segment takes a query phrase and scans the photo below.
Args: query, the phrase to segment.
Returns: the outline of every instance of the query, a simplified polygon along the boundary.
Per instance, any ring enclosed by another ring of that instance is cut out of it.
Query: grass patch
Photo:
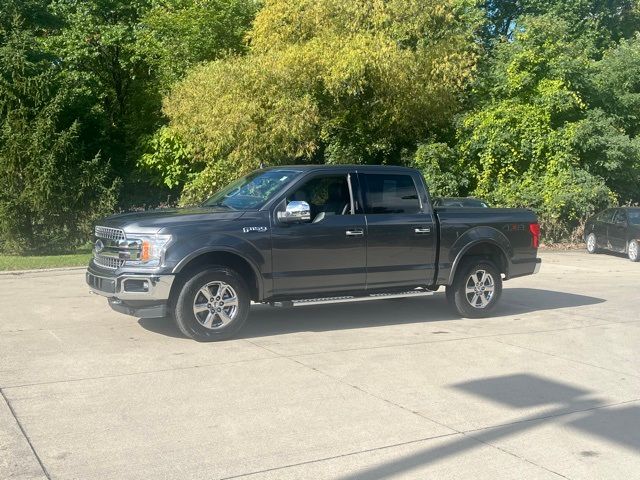
[[[0,255],[0,271],[24,270],[82,266],[87,266],[91,257],[91,252],[81,252],[72,254],[60,255],[24,256]]]

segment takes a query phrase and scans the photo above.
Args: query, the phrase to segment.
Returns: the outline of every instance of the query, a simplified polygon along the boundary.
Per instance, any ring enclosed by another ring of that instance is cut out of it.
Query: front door
[[[607,249],[610,248],[608,236],[608,231],[610,226],[613,222],[613,218],[616,211],[615,209],[608,209],[598,215],[597,220],[594,224],[594,233],[596,236],[596,246],[599,248],[603,248]]]
[[[627,216],[625,210],[621,209],[617,209],[612,222],[608,228],[608,237],[612,249],[619,252],[624,252],[626,248],[627,226]]]
[[[425,199],[420,198],[418,187],[419,176],[402,173],[367,173],[359,175],[362,179],[367,227],[367,288],[374,290],[379,288],[429,285],[433,283],[435,272],[436,227],[433,214],[430,210]]]
[[[360,291],[365,289],[366,273],[365,219],[354,199],[353,193],[356,187],[357,179],[355,175],[344,173],[330,173],[325,170],[320,174],[310,174],[295,185],[277,205],[273,218],[272,239],[273,279],[276,296],[293,296],[337,292]],[[311,211],[311,218],[308,222],[289,225],[278,223],[277,212],[284,210],[289,201],[303,201],[309,204]]]

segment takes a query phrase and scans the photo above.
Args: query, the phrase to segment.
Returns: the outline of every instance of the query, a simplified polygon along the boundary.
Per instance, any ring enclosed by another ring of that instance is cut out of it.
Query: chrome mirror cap
[[[278,212],[278,220],[283,223],[293,223],[308,222],[311,218],[310,207],[308,203],[304,201],[292,201],[288,203],[284,212]]]

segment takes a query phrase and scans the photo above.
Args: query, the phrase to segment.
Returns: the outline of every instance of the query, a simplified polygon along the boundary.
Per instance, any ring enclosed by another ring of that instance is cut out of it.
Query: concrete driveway
[[[448,309],[444,296],[286,309],[255,306],[240,339],[205,345],[181,338],[168,320],[139,320],[111,312],[103,298],[88,295],[82,271],[0,275],[0,478],[111,479],[376,479],[399,478],[430,479],[640,479],[640,266],[618,256],[547,252],[540,275],[506,282],[502,303],[494,318],[481,320],[459,319]]]

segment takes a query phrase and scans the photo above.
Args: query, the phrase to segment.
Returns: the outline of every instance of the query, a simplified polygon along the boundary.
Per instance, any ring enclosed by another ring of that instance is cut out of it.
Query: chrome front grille
[[[116,228],[107,227],[99,226],[95,226],[95,236],[99,238],[117,241],[121,240],[125,240],[126,236],[123,230]]]
[[[99,266],[109,269],[118,269],[124,265],[124,260],[114,257],[105,256],[97,254],[94,254],[94,263]]]
[[[122,229],[101,226],[95,226],[95,235],[98,239],[94,248],[94,263],[98,266],[108,269],[116,270],[124,265],[126,260],[119,258],[119,244],[126,239],[126,235]]]

